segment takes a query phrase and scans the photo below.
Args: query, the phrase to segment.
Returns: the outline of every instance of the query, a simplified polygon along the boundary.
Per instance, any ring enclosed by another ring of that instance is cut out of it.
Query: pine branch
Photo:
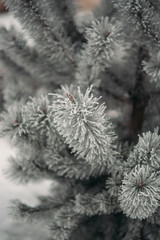
[[[105,166],[101,166],[100,164],[91,165],[84,160],[82,159],[78,159],[78,162],[76,158],[67,154],[64,150],[63,155],[59,153],[52,150],[47,150],[44,154],[44,158],[49,170],[54,171],[58,176],[62,176],[66,178],[80,180],[90,180],[91,177],[96,178],[99,176],[103,174],[106,174],[108,171]]]
[[[46,59],[44,59],[38,55],[37,51],[33,48],[27,46],[27,43],[19,38],[17,40],[17,36],[13,38],[13,33],[8,31],[4,29],[1,29],[1,41],[6,42],[7,46],[2,50],[3,55],[5,54],[9,60],[15,63],[20,67],[25,69],[31,76],[31,77],[35,79],[38,84],[40,84],[40,79],[42,83],[47,80],[47,82],[59,82],[59,79],[62,79],[62,81],[66,80],[67,76],[67,75],[71,75],[66,67],[64,67],[62,73],[64,72],[66,74],[64,75],[58,72],[57,69],[59,70],[59,66],[58,68],[57,65],[56,59],[51,63],[46,62]]]
[[[136,33],[139,37],[144,36],[145,36],[150,43],[155,45],[159,45],[160,33],[158,23],[160,19],[160,15],[152,0],[142,0],[130,1],[122,0],[118,1],[116,0],[112,0],[112,1],[115,5],[115,7],[122,13],[121,17],[125,20],[124,23],[126,27],[129,30],[128,26],[126,24],[126,18],[127,18],[130,24]]]
[[[33,0],[26,1],[26,0],[22,1],[24,2],[17,0],[5,0],[5,2],[9,9],[15,13],[16,15],[21,21],[24,26],[29,30],[31,34],[35,39],[38,46],[39,47],[36,46],[37,51],[43,56],[45,56],[50,62],[54,61],[53,56],[57,55],[58,59],[59,57],[61,62],[62,61],[64,60],[64,56],[70,63],[72,65],[75,67],[75,60],[73,60],[73,56],[71,56],[72,51],[72,47],[67,44],[67,39],[63,40],[64,36],[60,38],[60,36],[58,36],[58,32],[56,29],[56,24],[58,24],[58,19],[55,18],[55,29],[50,29],[49,26],[45,24],[42,18],[41,20],[41,15],[39,12],[37,6],[36,8]],[[63,57],[61,55],[62,53]],[[55,46],[54,44],[55,41]]]
[[[71,42],[75,44],[75,48],[76,46],[76,45],[84,42],[85,40],[84,36],[78,30],[76,26],[74,21],[75,7],[75,3],[72,1],[68,1],[64,0],[64,1],[60,3],[60,2],[56,0],[52,1],[52,0],[47,1],[39,0],[35,3],[34,1],[35,6],[39,9],[41,14],[41,18],[48,24],[51,29],[54,29],[55,27],[54,18],[56,15],[56,18],[60,20],[57,21],[60,22],[59,25],[59,30],[62,31],[62,28],[65,34],[66,35],[71,39]]]
[[[145,72],[149,75],[150,79],[151,84],[153,81],[159,89],[160,85],[160,52],[156,50],[157,51],[153,51],[153,49],[150,49],[150,57],[149,61],[143,61],[143,68]],[[156,94],[156,92],[154,93],[154,92],[150,94]]]
[[[64,137],[66,142],[72,150],[78,157],[86,160],[90,165],[97,163],[101,165],[109,165],[113,160],[115,156],[116,152],[113,147],[115,137],[110,124],[105,113],[105,108],[104,104],[99,105],[98,100],[100,99],[95,98],[91,93],[91,88],[87,90],[85,94],[82,94],[79,88],[72,89],[72,87],[69,89],[62,88],[61,94],[52,94],[55,96],[55,100],[52,105],[52,117],[56,128],[60,135]],[[67,94],[71,96],[74,101],[70,98]]]
[[[141,220],[146,218],[150,216],[154,213],[155,213],[159,205],[159,202],[158,204],[160,198],[159,193],[160,188],[159,181],[159,175],[153,171],[147,166],[141,166],[137,165],[130,173],[126,173],[123,182],[121,190],[119,197],[120,205],[124,213],[129,217],[135,219],[137,218]]]
[[[125,164],[125,166],[127,169],[127,171],[131,171],[133,169],[137,166],[140,165],[140,166],[147,165],[151,168],[152,171],[158,172],[159,170],[160,153],[159,152],[160,144],[159,146],[160,137],[158,134],[158,129],[159,128],[155,129],[153,133],[149,131],[150,132],[148,132],[144,134],[143,132],[142,136],[139,136],[139,139],[137,145],[135,145],[133,151],[131,151]]]
[[[110,196],[107,192],[108,191],[104,191],[101,193],[99,193],[95,195],[91,194],[77,194],[75,204],[75,210],[77,213],[89,216],[97,215],[109,214],[113,212],[117,212],[120,211],[118,205],[117,199],[113,197]]]
[[[76,79],[77,83],[81,85],[85,89],[91,85],[95,85],[96,87],[100,85],[99,76],[100,73],[105,70],[106,67],[109,67],[110,63],[111,63],[115,48],[121,43],[121,29],[118,23],[114,25],[110,22],[108,17],[103,18],[103,16],[100,20],[94,19],[91,24],[91,26],[86,29],[86,34],[87,44],[86,42],[85,47],[81,52],[79,58],[79,62],[76,74]]]
[[[26,102],[28,99],[28,95],[32,96],[34,91],[35,93],[36,86],[35,79],[32,78],[31,75],[22,68],[18,66],[6,56],[6,55],[2,50],[0,53],[0,65],[1,73],[3,76],[3,81],[1,86],[3,86],[3,98],[5,102],[4,106],[8,106],[10,105],[15,101],[22,101]]]

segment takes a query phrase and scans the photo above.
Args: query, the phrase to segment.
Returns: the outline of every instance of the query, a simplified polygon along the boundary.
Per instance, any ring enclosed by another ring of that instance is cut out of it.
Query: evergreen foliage
[[[108,120],[105,114],[105,108],[104,104],[99,105],[98,100],[100,100],[96,98],[91,94],[91,89],[87,89],[83,95],[79,87],[78,89],[75,89],[75,97],[67,90],[63,89],[63,93],[67,96],[56,94],[56,99],[54,99],[51,112],[52,112],[54,126],[60,135],[64,137],[66,142],[72,150],[79,157],[84,159],[91,164],[93,164],[96,162],[101,165],[108,161],[112,161],[113,156],[112,149],[113,142],[114,136],[112,132],[111,125]]]
[[[91,12],[80,12],[78,1],[70,0],[4,0],[7,7],[20,22],[22,27],[21,32],[13,28],[9,30],[0,28],[0,63],[2,80],[3,104],[3,110],[0,116],[0,135],[17,148],[17,155],[9,158],[9,167],[6,171],[6,175],[12,180],[22,184],[48,179],[53,182],[48,196],[38,198],[39,202],[36,206],[29,206],[18,200],[13,200],[10,207],[11,215],[16,218],[25,219],[29,221],[42,221],[45,228],[49,228],[51,240],[158,240],[160,236],[159,226],[160,222],[160,137],[159,133],[160,121],[159,95],[160,77],[160,53],[159,48],[160,40],[160,8],[159,1],[141,0],[101,0],[98,7]]]

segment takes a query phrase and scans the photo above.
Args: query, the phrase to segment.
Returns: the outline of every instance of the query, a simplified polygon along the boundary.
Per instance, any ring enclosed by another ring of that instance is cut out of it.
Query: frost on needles
[[[126,169],[126,173],[124,174],[124,178],[119,196],[120,204],[123,210],[126,214],[132,218],[144,219],[151,216],[156,211],[159,206],[160,194],[160,175],[159,171],[160,149],[160,137],[158,134],[158,128],[153,133],[149,132],[140,137],[138,143],[134,148],[134,149],[130,154],[125,164]]]
[[[81,91],[79,87],[75,88],[71,86],[70,88],[66,89],[63,87],[60,94],[54,94],[55,100],[53,101],[51,115],[53,115],[53,121],[58,132],[64,137],[65,141],[76,155],[80,158],[84,158],[88,162],[91,164],[107,165],[107,161],[108,162],[112,163],[112,159],[114,159],[114,146],[115,136],[113,132],[111,124],[108,119],[105,113],[106,108],[104,104],[99,104],[100,98],[95,98],[91,92],[92,87],[87,89],[84,95]]]

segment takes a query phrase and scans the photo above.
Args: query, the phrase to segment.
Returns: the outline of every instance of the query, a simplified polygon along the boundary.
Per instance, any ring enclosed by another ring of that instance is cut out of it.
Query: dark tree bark
[[[132,104],[132,111],[130,123],[129,122],[130,140],[132,142],[137,142],[138,138],[138,134],[141,133],[144,117],[145,109],[148,103],[149,99],[149,95],[145,90],[144,84],[145,78],[146,77],[144,72],[142,70],[142,64],[143,58],[144,60],[146,56],[146,52],[144,48],[142,46],[139,50],[138,56],[138,60],[137,67],[136,76],[135,87],[131,90],[130,95],[131,100]]]

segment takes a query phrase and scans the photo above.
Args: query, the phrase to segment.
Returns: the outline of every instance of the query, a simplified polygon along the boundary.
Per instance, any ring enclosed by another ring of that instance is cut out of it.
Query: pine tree
[[[79,14],[80,9],[86,5],[86,1],[64,0],[4,0],[7,8],[20,21],[23,31],[0,29],[0,58],[1,74],[3,78],[3,111],[0,116],[0,135],[19,149],[17,156],[9,158],[10,164],[8,174],[11,179],[23,184],[42,179],[52,179],[53,185],[48,196],[39,196],[39,204],[34,207],[29,206],[18,200],[13,200],[10,207],[12,215],[17,218],[32,221],[44,221],[45,227],[49,228],[50,239],[58,240],[158,240],[160,236],[160,138],[160,111],[159,102],[160,94],[159,90],[160,84],[160,0],[101,0],[99,7],[98,1],[94,1],[95,8],[89,15]]]

